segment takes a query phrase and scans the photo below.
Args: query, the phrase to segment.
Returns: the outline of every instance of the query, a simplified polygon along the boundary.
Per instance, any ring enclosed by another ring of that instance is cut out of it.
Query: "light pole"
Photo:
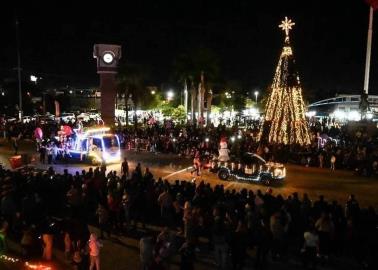
[[[260,92],[256,91],[254,92],[255,98],[256,103],[257,105],[257,101],[259,93]]]
[[[174,96],[174,92],[171,90],[170,89],[167,93],[167,100],[170,101],[172,100]]]
[[[365,72],[364,89],[364,93],[367,94],[368,94],[369,83],[370,63],[371,53],[372,37],[373,19],[374,9],[371,5],[370,7],[369,12],[369,24],[368,29],[367,46],[366,53]]]
[[[188,108],[188,92],[187,87],[185,87],[184,92],[184,105],[186,118],[187,118]]]
[[[363,92],[361,95],[360,107],[362,119],[366,118],[367,111],[369,110],[368,93],[369,84],[370,64],[372,39],[373,27],[373,21],[374,11],[376,8],[376,6],[373,7],[373,0],[372,3],[368,3],[371,5],[369,11],[369,24],[368,29],[367,44],[366,55],[365,70],[364,87]]]
[[[22,96],[21,77],[21,64],[20,47],[19,28],[19,22],[17,16],[16,19],[16,34],[17,52],[17,65],[18,79],[18,83],[19,101],[19,118],[21,121],[22,115]]]
[[[34,75],[30,75],[30,81],[35,83],[36,85],[37,83],[38,77]]]

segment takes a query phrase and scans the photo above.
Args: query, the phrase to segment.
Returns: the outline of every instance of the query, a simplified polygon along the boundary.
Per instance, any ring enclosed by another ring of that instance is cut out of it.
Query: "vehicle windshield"
[[[251,154],[247,153],[242,158],[242,162],[246,164],[250,164],[263,165],[266,163],[263,159],[256,155]]]
[[[115,135],[111,135],[109,136],[104,136],[103,139],[104,145],[106,149],[113,150],[118,150],[119,148],[119,143],[117,137]]]

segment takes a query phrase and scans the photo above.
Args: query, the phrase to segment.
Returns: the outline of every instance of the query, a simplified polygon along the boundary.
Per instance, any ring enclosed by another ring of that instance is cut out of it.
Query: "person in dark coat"
[[[248,243],[247,244],[248,237],[247,230],[245,224],[240,220],[236,229],[232,236],[231,241],[231,248],[232,264],[233,270],[238,270],[243,269],[246,256],[246,252]]]
[[[187,239],[184,243],[179,250],[179,252],[181,255],[180,270],[194,270],[195,249],[191,240]]]

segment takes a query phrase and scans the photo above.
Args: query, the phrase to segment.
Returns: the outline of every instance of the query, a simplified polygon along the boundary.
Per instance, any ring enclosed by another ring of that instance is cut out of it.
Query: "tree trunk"
[[[196,122],[195,112],[196,100],[196,90],[192,82],[191,89],[191,120],[192,124],[195,124]]]
[[[137,108],[137,101],[134,95],[134,101],[133,99],[134,105],[134,127],[136,131],[137,128],[137,114],[136,116]]]
[[[209,127],[211,123],[211,116],[210,118],[211,111],[212,95],[212,90],[210,89],[207,96],[207,118],[206,125]]]
[[[125,91],[125,98],[124,96],[125,100],[125,104],[126,116],[126,126],[128,126],[128,117],[129,119],[128,114],[128,91]]]

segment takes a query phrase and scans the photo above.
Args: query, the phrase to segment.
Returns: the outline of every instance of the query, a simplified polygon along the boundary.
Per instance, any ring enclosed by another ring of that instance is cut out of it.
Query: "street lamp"
[[[151,92],[151,95],[155,95],[156,93],[156,91],[155,90],[151,90],[150,94]]]
[[[188,107],[188,92],[186,84],[185,83],[184,96],[184,100],[185,116],[186,118],[184,119],[187,119]]]
[[[259,93],[260,92],[256,91],[254,93],[256,102],[257,104],[257,100]]]
[[[19,112],[19,119],[21,122],[23,112],[22,111],[23,107],[22,102],[22,93],[21,74],[21,60],[20,47],[19,28],[19,22],[17,18],[16,19],[16,35],[17,53],[17,64],[18,82],[18,86],[19,102],[18,106]]]
[[[30,81],[35,82],[33,83],[37,84],[38,77],[33,75],[30,75]]]
[[[172,100],[174,96],[174,92],[171,90],[170,89],[167,93],[167,99],[168,101]]]

